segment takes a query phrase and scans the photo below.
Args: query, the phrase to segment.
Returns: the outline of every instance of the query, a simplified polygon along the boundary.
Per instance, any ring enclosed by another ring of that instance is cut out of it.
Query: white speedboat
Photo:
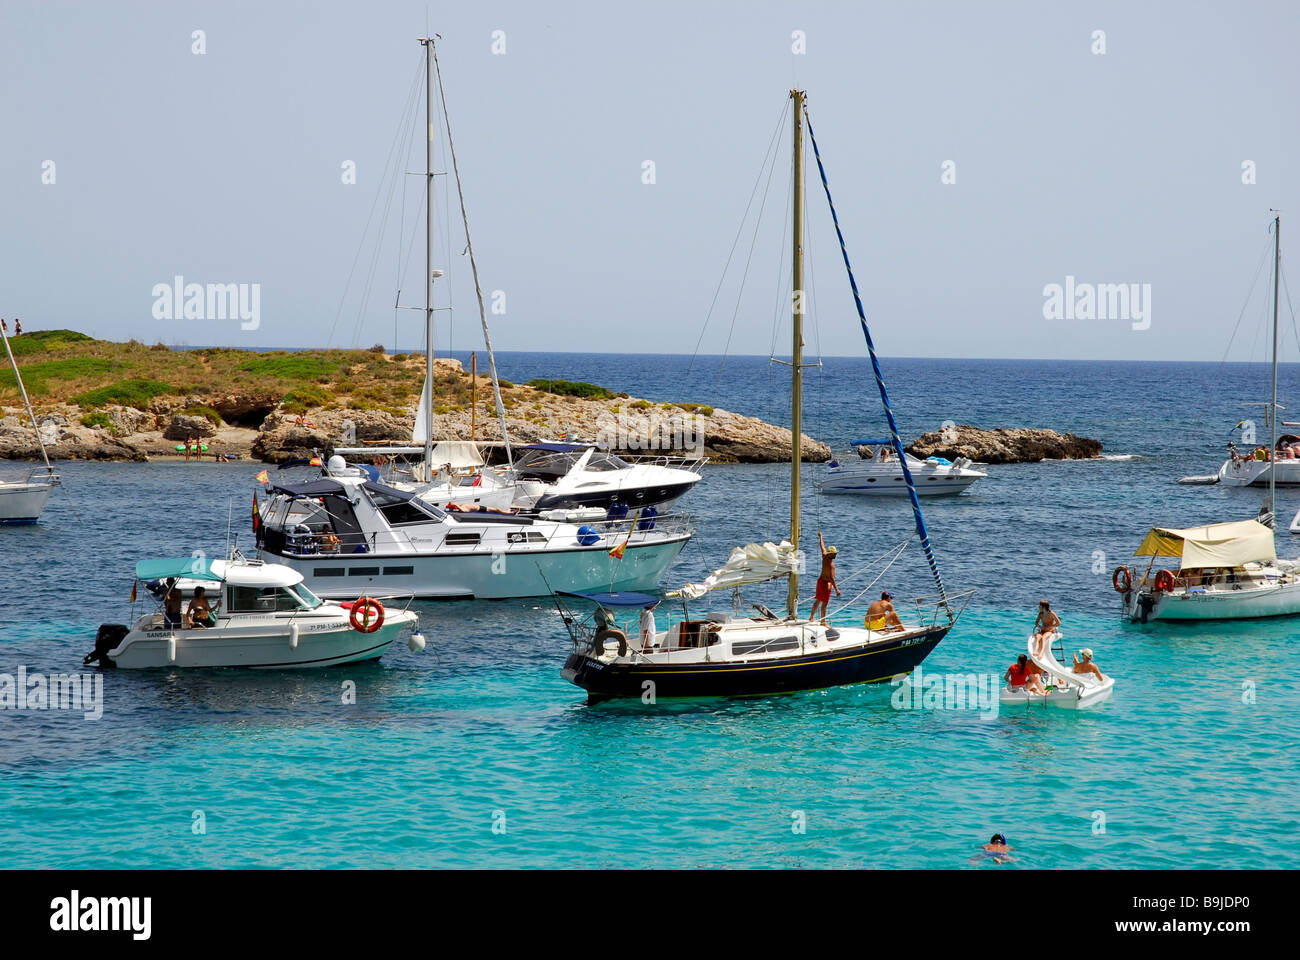
[[[0,476],[0,525],[13,525],[32,524],[37,522],[54,488],[61,483],[50,462],[43,438],[32,408],[6,331],[0,328],[0,338],[3,342],[44,462],[44,470],[27,468]]]
[[[98,630],[95,648],[83,661],[106,667],[141,668],[170,668],[245,667],[267,669],[320,667],[379,658],[402,633],[419,627],[416,613],[383,604],[384,598],[366,596],[347,606],[324,601],[304,586],[302,575],[287,566],[248,559],[212,560],[190,557],[142,561],[136,566],[136,582],[156,581],[163,585],[148,602],[157,606],[129,624],[102,624]],[[180,617],[169,617],[164,608],[165,595],[173,585],[188,599],[198,585],[210,592],[214,615],[208,627],[187,626],[184,607]],[[422,638],[412,633],[412,649],[423,648]]]
[[[651,506],[658,508],[671,504],[685,494],[701,479],[699,472],[706,460],[702,459],[658,457],[650,462],[634,462],[598,448],[592,443],[538,443],[516,448],[519,453],[512,474],[517,486],[515,505],[535,510],[597,508],[619,514]]]
[[[1140,577],[1126,565],[1116,568],[1111,582],[1121,596],[1123,615],[1133,621],[1247,619],[1300,614],[1300,563],[1276,559],[1273,530],[1257,521],[1251,520],[1180,529],[1152,528],[1134,555],[1151,561]],[[1177,558],[1177,567],[1155,568],[1158,558]]]
[[[427,599],[496,599],[547,595],[555,591],[655,589],[693,532],[686,517],[637,515],[621,521],[604,520],[581,524],[486,510],[459,513],[427,503],[411,492],[398,490],[365,477],[337,476],[299,484],[275,485],[255,527],[260,554],[298,570],[314,592],[327,597],[354,597],[363,593],[411,593]]]
[[[1114,676],[1107,676],[1101,681],[1092,673],[1076,673],[1057,659],[1053,648],[1062,650],[1063,661],[1063,639],[1059,631],[1055,631],[1043,640],[1030,636],[1027,646],[1028,658],[1043,671],[1041,677],[1046,694],[1031,693],[1027,685],[1018,687],[1004,686],[999,698],[1001,705],[1026,705],[1043,704],[1068,709],[1087,709],[1107,700],[1113,691]]]
[[[858,455],[856,459],[831,460],[820,485],[823,493],[877,496],[908,496],[908,490],[900,463],[889,440],[854,440]],[[932,457],[923,461],[905,452],[904,453],[918,495],[948,495],[959,494],[987,474],[974,468],[972,462],[964,457],[951,462],[944,458]]]

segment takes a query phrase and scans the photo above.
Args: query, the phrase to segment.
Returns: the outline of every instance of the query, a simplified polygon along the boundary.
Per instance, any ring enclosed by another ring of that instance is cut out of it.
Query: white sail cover
[[[423,445],[428,437],[430,428],[428,417],[430,383],[427,377],[424,382],[416,412],[416,416],[412,436],[412,443],[416,445]]]
[[[434,447],[432,453],[432,462],[435,468],[440,468],[445,465],[449,465],[452,470],[462,470],[483,466],[485,462],[477,445],[469,441],[439,441]]]
[[[733,549],[726,564],[715,571],[701,583],[686,584],[678,590],[668,592],[669,597],[684,596],[690,599],[698,599],[711,591],[764,582],[784,576],[796,571],[798,563],[798,551],[789,541],[782,541],[779,545],[768,542],[761,544],[753,543]]]

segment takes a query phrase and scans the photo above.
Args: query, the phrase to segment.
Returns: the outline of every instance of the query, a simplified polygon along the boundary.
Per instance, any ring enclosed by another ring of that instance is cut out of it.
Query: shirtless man
[[[1096,676],[1098,680],[1103,682],[1107,679],[1093,661],[1093,651],[1089,648],[1084,648],[1074,655],[1073,672],[1077,674],[1092,674]],[[1083,658],[1081,662],[1079,658],[1081,654]]]
[[[183,601],[182,591],[172,584],[166,594],[164,602],[164,626],[173,627],[180,626],[182,622],[182,614],[181,610]]]
[[[886,631],[904,629],[892,603],[892,594],[887,590],[882,592],[880,600],[873,602],[868,609],[866,620],[868,629]]]
[[[832,588],[838,598],[842,595],[836,583],[836,577],[834,561],[838,553],[838,549],[834,546],[827,548],[822,535],[819,531],[819,543],[822,559],[820,574],[816,585],[815,598],[809,618],[816,621],[818,607],[821,607],[821,624],[827,626],[826,615]]]

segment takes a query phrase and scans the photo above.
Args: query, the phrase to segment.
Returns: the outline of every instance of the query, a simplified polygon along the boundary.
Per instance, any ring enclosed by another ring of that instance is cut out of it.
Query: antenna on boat
[[[230,559],[231,555],[231,536],[233,520],[233,497],[228,500],[228,518],[225,554],[226,559]]]

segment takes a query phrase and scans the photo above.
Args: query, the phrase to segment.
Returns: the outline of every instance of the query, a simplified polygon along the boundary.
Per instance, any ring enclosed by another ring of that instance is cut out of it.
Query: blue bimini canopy
[[[137,580],[148,581],[159,579],[184,578],[218,581],[223,578],[212,570],[212,561],[205,557],[192,557],[142,560],[137,563],[135,574]]]
[[[660,602],[661,598],[639,592],[603,592],[581,593],[562,591],[560,595],[578,598],[606,607],[644,608]]]
[[[888,445],[892,444],[892,440],[888,439],[860,439],[851,441],[851,445],[855,446],[868,445]]]

